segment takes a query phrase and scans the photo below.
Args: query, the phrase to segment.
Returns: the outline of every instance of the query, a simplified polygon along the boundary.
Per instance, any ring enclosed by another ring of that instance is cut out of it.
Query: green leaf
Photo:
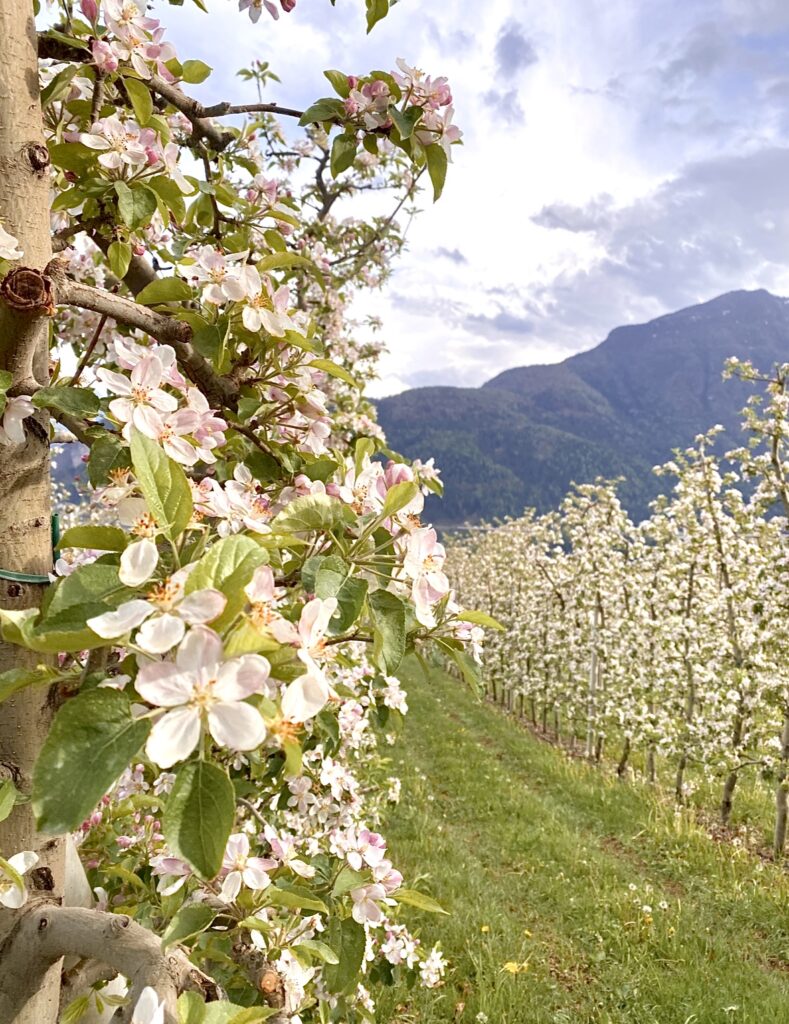
[[[183,942],[197,935],[206,930],[217,916],[217,912],[205,903],[190,903],[181,907],[167,926],[162,937],[162,944],[163,948],[175,943]]]
[[[174,853],[189,863],[202,878],[211,879],[219,873],[227,841],[233,827],[235,812],[235,797],[233,785],[226,773],[216,765],[208,761],[193,761],[182,766],[167,802],[163,817],[163,830],[166,841]]]
[[[108,260],[112,272],[118,279],[123,279],[127,272],[130,264],[132,253],[131,246],[125,242],[115,241],[110,244],[107,252]]]
[[[332,890],[332,896],[337,898],[354,889],[361,887],[369,882],[369,878],[367,874],[355,870],[346,864],[340,871],[334,884]]]
[[[322,599],[334,597],[338,602],[338,607],[330,622],[330,632],[336,635],[349,629],[359,616],[368,588],[367,580],[352,577],[350,567],[337,556],[330,556],[323,561],[315,576],[315,595]]]
[[[208,78],[213,69],[203,61],[194,59],[190,59],[185,61],[182,66],[182,77],[183,81],[189,84],[200,84]]]
[[[135,116],[140,126],[146,126],[154,110],[153,102],[150,90],[142,81],[127,76],[123,81],[134,111]]]
[[[57,713],[35,766],[33,775],[32,804],[39,829],[48,834],[60,834],[76,829],[90,813],[142,747],[150,730],[150,720],[133,718],[131,701],[124,693],[112,688],[98,688],[83,692],[66,702]]]
[[[375,451],[375,443],[373,439],[369,437],[361,437],[356,440],[354,455],[354,469],[357,476],[361,473],[364,465],[365,458],[371,458]]]
[[[80,173],[85,171],[97,157],[98,153],[78,142],[67,142],[63,143],[49,143],[48,148],[52,165],[61,169]]]
[[[247,600],[243,589],[251,580],[255,570],[268,561],[268,553],[250,537],[232,536],[215,542],[197,563],[187,579],[186,594],[209,588],[220,590],[227,598],[227,605],[221,617],[212,623],[212,628],[220,632],[234,619],[244,606]]]
[[[311,939],[303,939],[298,941],[296,949],[302,949],[307,951],[326,963],[334,965],[339,964],[339,957],[329,945],[322,941]]]
[[[323,274],[314,262],[308,258],[296,253],[288,252],[271,253],[257,262],[256,266],[260,274],[267,273],[272,270],[282,269],[301,268],[308,270],[317,278],[322,288],[325,289],[326,283]]]
[[[342,380],[357,389],[361,389],[362,385],[355,379],[349,371],[330,360],[321,358],[313,360],[307,365],[322,370],[331,376]]]
[[[315,896],[313,892],[304,886],[292,885],[285,887],[281,885],[272,885],[265,892],[265,905],[306,910],[328,914],[328,908],[324,902]]]
[[[142,227],[148,224],[156,211],[157,207],[157,201],[156,194],[146,186],[140,184],[131,189],[125,182],[116,181],[114,186],[118,199],[118,209],[122,222],[132,229]]]
[[[402,481],[389,488],[386,495],[380,515],[383,519],[390,517],[398,512],[415,499],[419,492],[419,488],[415,481]]]
[[[59,102],[67,96],[71,88],[71,84],[72,80],[81,68],[79,63],[75,63],[68,66],[53,77],[51,81],[41,90],[40,100],[42,108],[51,103]]]
[[[429,913],[446,915],[449,916],[448,912],[441,907],[437,902],[430,897],[415,890],[407,889],[398,889],[391,895],[400,903],[415,907],[415,908]]]
[[[369,33],[375,25],[387,15],[389,10],[389,0],[366,0],[367,20],[367,32]]]
[[[505,631],[506,627],[499,622],[494,618],[486,613],[476,610],[463,610],[456,613],[456,617],[461,620],[499,631]]]
[[[141,490],[155,521],[164,531],[170,540],[174,540],[184,531],[191,519],[193,511],[193,501],[188,480],[181,466],[169,457],[157,443],[133,428],[130,448],[133,467]]]
[[[187,282],[180,278],[172,276],[157,279],[141,290],[136,297],[136,301],[144,305],[153,305],[171,302],[190,300],[193,296],[193,290]]]
[[[38,389],[32,397],[33,404],[38,408],[47,408],[84,418],[95,416],[100,410],[99,398],[91,390],[77,387],[63,386],[61,387],[43,387]]]
[[[18,792],[12,780],[8,779],[0,785],[0,822],[6,820],[12,812],[15,805]]]
[[[58,541],[58,549],[72,548],[93,549],[100,551],[111,551],[120,552],[124,550],[130,538],[126,532],[118,527],[85,525],[68,528]]]
[[[325,70],[324,75],[338,94],[344,99],[350,95],[351,87],[347,75],[337,70]]]
[[[18,668],[7,670],[0,674],[0,703],[21,690],[33,685],[50,685],[57,676],[54,670],[46,666],[40,666],[32,669]]]
[[[353,513],[343,502],[336,498],[323,494],[301,496],[293,501],[273,520],[273,526],[281,532],[306,532],[330,530],[353,523]]]
[[[395,125],[402,140],[406,140],[412,136],[415,127],[422,115],[423,111],[421,107],[417,106],[408,107],[404,112],[400,110],[392,104],[389,109],[389,113]]]
[[[334,917],[330,923],[325,935],[328,943],[337,953],[339,962],[335,965],[328,964],[324,969],[323,974],[324,981],[329,992],[338,995],[351,991],[357,983],[361,970],[366,945],[365,928],[351,918],[341,921]]]
[[[440,639],[435,639],[438,645],[455,663],[465,681],[478,697],[482,695],[480,667],[464,650],[456,648]]]
[[[425,147],[425,153],[428,171],[433,188],[433,194],[434,202],[439,199],[443,190],[448,164],[448,157],[442,146],[438,142]]]
[[[373,657],[383,672],[391,674],[396,671],[405,654],[406,640],[406,611],[404,602],[397,596],[385,590],[379,590],[369,595],[368,601],[375,627],[374,632],[375,639]]]
[[[179,186],[173,179],[162,174],[148,179],[148,186],[153,189],[179,224],[183,222],[186,216],[186,207],[184,195]]]
[[[114,434],[103,434],[94,441],[91,446],[88,463],[88,479],[92,487],[105,486],[109,481],[109,475],[111,471],[131,468],[131,458],[129,450]]]
[[[335,177],[352,166],[356,157],[357,143],[355,134],[344,133],[335,137],[332,147],[330,166],[331,174]]]
[[[328,121],[342,121],[345,117],[345,109],[341,100],[333,98],[322,98],[313,103],[303,114],[299,122],[302,127],[312,123]]]
[[[47,591],[40,618],[25,634],[27,640],[37,642],[37,649],[71,652],[103,645],[107,642],[99,638],[86,625],[87,619],[115,608],[134,594],[120,582],[118,566],[97,562],[80,567],[68,576],[60,580]]]

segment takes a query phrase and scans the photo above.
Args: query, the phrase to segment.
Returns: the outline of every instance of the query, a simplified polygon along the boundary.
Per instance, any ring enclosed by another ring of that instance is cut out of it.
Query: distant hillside
[[[505,371],[479,388],[432,387],[416,389],[378,401],[378,414],[392,448],[412,458],[434,456],[443,473],[446,494],[442,502],[431,501],[430,518],[446,525],[519,513],[528,505],[543,511],[553,507],[573,482],[589,481],[598,475],[627,477],[620,495],[632,514],[640,518],[661,488],[651,467],[670,458],[671,448],[689,444],[696,434],[719,422],[729,431],[731,444],[739,432],[740,412],[752,390],[742,383],[720,379],[725,359],[733,355],[749,359],[762,369],[789,358],[789,301],[761,290],[733,292],[641,325],[615,328],[599,346],[554,365],[528,366]]]

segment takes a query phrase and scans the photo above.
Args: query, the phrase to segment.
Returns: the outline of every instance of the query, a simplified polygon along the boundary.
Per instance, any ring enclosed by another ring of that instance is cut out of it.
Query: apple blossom
[[[9,446],[18,446],[25,443],[25,436],[23,424],[23,420],[35,413],[35,407],[30,399],[24,395],[7,398],[0,428],[0,445]]]
[[[158,355],[149,354],[142,358],[132,369],[129,378],[110,370],[101,368],[96,375],[114,394],[122,396],[111,401],[109,405],[110,411],[117,420],[124,425],[124,436],[129,437],[132,425],[152,439],[158,439],[161,422],[160,413],[173,413],[178,407],[177,399],[162,389],[164,367]]]
[[[131,1024],[164,1024],[165,1018],[165,1005],[164,1000],[160,1000],[155,990],[149,986],[145,986],[142,991],[134,1007],[131,1019]]]
[[[267,692],[270,667],[265,658],[252,654],[224,661],[221,638],[205,626],[196,626],[190,630],[179,646],[174,662],[157,662],[143,665],[134,684],[138,692],[148,703],[168,710],[154,723],[146,748],[149,757],[162,768],[167,768],[189,756],[198,744],[202,731],[205,727],[218,745],[240,751],[252,750],[261,745],[266,735],[265,725],[258,711],[244,700],[254,694]]]
[[[244,833],[237,833],[229,837],[223,860],[222,871],[224,875],[220,895],[221,899],[229,903],[235,901],[243,885],[254,891],[264,890],[272,883],[268,873],[277,867],[277,861],[270,858],[251,857],[249,836]]]
[[[185,634],[187,625],[206,625],[221,616],[227,602],[225,595],[214,589],[207,588],[185,595],[187,573],[182,570],[154,587],[146,600],[133,600],[120,605],[118,609],[87,620],[88,626],[98,635],[107,639],[120,637],[139,627],[135,640],[138,647],[150,654],[164,654],[181,642]]]
[[[11,856],[6,863],[0,859],[0,905],[10,909],[18,909],[26,903],[28,895],[21,877],[35,867],[39,860],[38,854],[31,851],[24,851]]]

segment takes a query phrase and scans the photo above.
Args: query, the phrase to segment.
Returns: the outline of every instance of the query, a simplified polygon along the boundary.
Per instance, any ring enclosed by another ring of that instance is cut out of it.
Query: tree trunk
[[[679,761],[675,778],[675,796],[678,803],[684,803],[684,775],[687,764],[687,755],[683,753]]]
[[[631,750],[631,741],[628,736],[625,740],[620,758],[617,767],[617,774],[620,779],[623,779],[625,775]]]
[[[773,851],[775,859],[779,860],[783,857],[785,845],[789,804],[787,793],[787,776],[789,772],[789,707],[784,706],[783,725],[781,737],[781,766],[777,776],[775,796],[776,806],[776,812]]]
[[[733,769],[728,775],[724,784],[720,808],[720,816],[723,824],[728,824],[732,808],[732,800],[739,773]],[[737,752],[741,746],[744,726],[745,725],[741,708],[735,718],[732,741],[733,752]]]
[[[0,0],[0,222],[20,242],[24,265],[41,271],[51,259],[49,160],[42,133],[35,28],[31,3],[26,0]],[[0,568],[26,574],[46,574],[52,567],[48,416],[42,414],[25,420],[26,443],[19,447],[0,447]],[[29,794],[32,768],[46,734],[52,714],[52,699],[46,690],[35,686],[0,704],[0,779],[11,778],[21,791]],[[13,386],[48,379],[48,323],[45,316],[14,311],[0,301],[0,368],[13,372]],[[65,842],[37,835],[29,803],[20,805],[0,825],[0,853],[7,857],[22,850],[34,850],[40,857],[39,869],[31,885],[49,891],[56,901],[62,894]],[[57,1018],[60,971],[55,963],[15,1019],[3,1024],[54,1024]],[[40,604],[44,586],[0,580],[0,608],[25,610]],[[0,671],[37,664],[43,657],[0,643]],[[0,941],[15,923],[15,913],[3,910],[0,914]]]
[[[656,762],[654,746],[650,743],[647,750],[646,761],[646,770],[647,778],[650,784],[655,784],[656,780]]]

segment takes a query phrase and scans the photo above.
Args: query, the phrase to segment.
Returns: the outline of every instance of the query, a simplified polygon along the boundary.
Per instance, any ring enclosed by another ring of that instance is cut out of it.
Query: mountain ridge
[[[392,448],[412,458],[434,456],[446,483],[443,502],[430,501],[429,516],[443,526],[520,513],[528,505],[543,511],[555,506],[573,482],[623,475],[622,500],[635,517],[643,516],[662,485],[651,472],[652,466],[669,459],[673,448],[690,444],[695,435],[720,422],[736,444],[741,410],[752,390],[745,383],[721,380],[724,361],[731,356],[752,359],[756,366],[766,370],[776,361],[789,361],[789,300],[760,289],[733,291],[643,323],[615,327],[599,345],[554,364],[540,364],[504,370],[476,389],[439,386],[413,389],[378,401],[378,415]]]

